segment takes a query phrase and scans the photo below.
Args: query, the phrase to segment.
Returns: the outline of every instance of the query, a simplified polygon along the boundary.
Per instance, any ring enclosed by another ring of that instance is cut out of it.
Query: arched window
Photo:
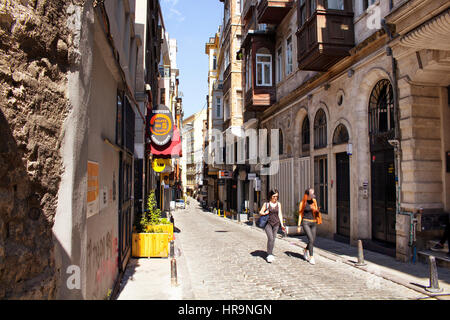
[[[316,115],[314,122],[314,145],[315,149],[323,148],[327,146],[327,124],[325,112],[324,113],[323,109],[319,109],[319,110]]]
[[[378,82],[373,89],[369,101],[369,134],[374,135],[386,133],[394,129],[394,113],[393,92],[392,87],[388,79],[383,79]]]
[[[309,151],[310,147],[310,127],[309,118],[307,115],[303,121],[302,128],[302,151],[307,152]]]
[[[349,139],[349,135],[347,129],[344,124],[339,124],[335,130],[333,137],[333,145],[336,145],[348,143]]]
[[[283,135],[283,133],[281,129],[279,129],[279,155],[282,155],[284,152]]]

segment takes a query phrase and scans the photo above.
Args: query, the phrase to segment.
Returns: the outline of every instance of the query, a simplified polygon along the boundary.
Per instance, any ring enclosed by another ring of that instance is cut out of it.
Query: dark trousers
[[[303,220],[302,223],[303,228],[306,234],[308,239],[308,243],[306,249],[306,250],[310,250],[309,251],[310,256],[313,256],[313,251],[314,243],[316,236],[317,227],[317,223]]]
[[[267,247],[267,253],[268,255],[272,255],[275,240],[280,224],[277,224],[273,226],[269,223],[267,223],[264,229],[266,233],[268,238]]]

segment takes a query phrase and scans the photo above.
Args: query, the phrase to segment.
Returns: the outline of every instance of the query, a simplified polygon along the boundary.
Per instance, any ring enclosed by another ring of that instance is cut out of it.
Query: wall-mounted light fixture
[[[348,72],[348,77],[351,78],[354,74],[355,73],[354,69],[349,69]]]

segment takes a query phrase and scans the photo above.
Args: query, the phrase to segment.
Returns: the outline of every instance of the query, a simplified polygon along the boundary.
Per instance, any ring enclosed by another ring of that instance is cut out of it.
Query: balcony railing
[[[258,12],[258,23],[279,24],[289,12],[293,8],[294,0],[260,0],[257,8]]]

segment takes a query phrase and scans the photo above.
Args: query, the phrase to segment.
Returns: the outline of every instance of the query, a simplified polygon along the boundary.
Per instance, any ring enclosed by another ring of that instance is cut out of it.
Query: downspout
[[[414,212],[403,212],[401,208],[401,194],[402,176],[400,168],[401,168],[401,160],[402,152],[400,140],[400,125],[399,121],[400,117],[399,110],[398,83],[397,62],[393,54],[392,49],[389,45],[386,50],[387,51],[387,55],[391,57],[391,62],[393,86],[394,117],[395,128],[394,129],[394,140],[390,140],[389,143],[394,146],[395,158],[395,171],[396,175],[395,179],[396,185],[396,214],[401,215],[407,215],[410,217],[409,244],[413,252],[412,262],[416,263],[416,235],[415,231],[417,222],[417,219]],[[389,37],[389,41],[391,41],[395,38],[384,19],[381,22],[382,27]],[[390,11],[393,7],[393,1],[390,0]]]

